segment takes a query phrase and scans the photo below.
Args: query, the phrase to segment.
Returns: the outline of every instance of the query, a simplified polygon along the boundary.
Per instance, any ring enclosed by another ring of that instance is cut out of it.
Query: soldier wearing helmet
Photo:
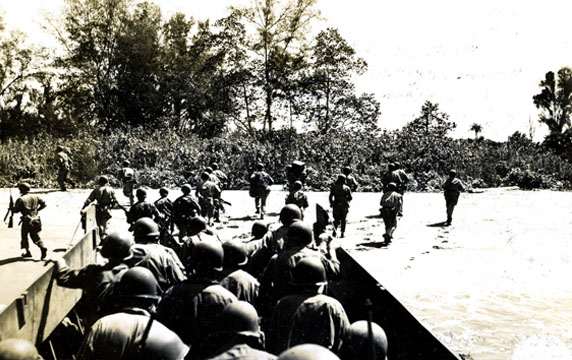
[[[341,237],[345,237],[346,221],[352,197],[351,189],[346,184],[346,175],[340,174],[330,191],[329,198],[330,205],[333,210],[334,226],[333,235],[336,236],[338,226],[341,226]]]
[[[96,221],[99,228],[99,233],[101,237],[106,236],[108,224],[111,218],[111,210],[118,202],[116,198],[114,190],[108,184],[108,180],[107,176],[101,176],[98,180],[98,185],[90,194],[84,203],[82,210],[89,206],[90,204],[95,203],[96,209]]]
[[[346,184],[350,189],[353,193],[354,192],[358,189],[358,184],[355,178],[352,174],[352,170],[350,166],[344,166],[341,171],[342,174],[346,176]]]
[[[270,186],[273,185],[274,181],[270,175],[264,171],[264,167],[262,163],[258,163],[256,166],[256,169],[250,177],[249,182],[250,186],[249,191],[250,196],[255,199],[256,214],[260,214],[260,218],[263,219],[265,212],[266,200],[270,192]]]
[[[133,192],[136,181],[135,172],[131,165],[129,160],[124,160],[123,164],[123,168],[121,170],[119,174],[119,178],[122,183],[123,187],[123,193],[129,200],[131,207],[134,203],[134,199]]]
[[[318,257],[305,257],[296,262],[290,270],[292,294],[285,296],[278,301],[274,309],[268,330],[268,349],[274,353],[279,353],[295,345],[306,343],[312,343],[321,345],[331,350],[336,351],[344,334],[349,326],[349,321],[341,304],[335,299],[324,294],[327,281],[326,270]]]
[[[226,305],[220,316],[219,325],[216,330],[208,340],[214,344],[215,350],[207,357],[212,360],[237,359],[249,359],[272,360],[278,357],[264,351],[264,335],[260,329],[259,322],[259,318],[256,309],[249,303],[242,301],[237,301]]]
[[[173,204],[168,197],[169,193],[169,189],[163,187],[159,190],[160,198],[154,202],[154,204],[158,211],[160,215],[158,222],[160,229],[161,234],[160,239],[161,243],[168,244],[169,242],[174,243],[171,235],[173,231],[173,227],[174,225],[172,217],[173,215]]]
[[[442,186],[446,202],[447,222],[446,220],[445,225],[451,225],[452,221],[452,217],[454,209],[457,204],[460,193],[465,191],[463,183],[457,178],[457,174],[455,170],[450,170],[448,178]]]
[[[303,221],[304,215],[303,217],[304,211],[309,206],[307,196],[303,193],[302,188],[303,186],[301,181],[295,181],[291,188],[290,192],[286,198],[285,204],[294,204],[298,206],[301,211],[301,218]]]
[[[150,218],[157,222],[161,221],[161,215],[158,210],[153,203],[146,200],[147,196],[147,191],[143,188],[138,188],[136,191],[137,202],[133,204],[127,213],[127,222],[132,225],[141,218],[145,217]]]
[[[44,260],[47,255],[47,249],[40,237],[41,227],[41,221],[37,213],[46,207],[45,201],[40,197],[36,195],[30,194],[31,186],[26,183],[20,183],[18,186],[21,196],[15,201],[14,206],[13,213],[21,212],[21,243],[22,257],[32,257],[29,247],[28,235],[31,238],[33,243],[38,246],[41,252],[41,259]]]
[[[207,172],[203,172],[201,175],[201,182],[197,186],[196,191],[196,195],[198,198],[201,209],[201,216],[205,217],[209,226],[213,226],[212,222],[215,218],[215,214],[218,204],[220,201],[221,190],[219,186],[213,181]]]
[[[301,260],[307,257],[315,257],[321,262],[325,269],[328,281],[337,280],[341,279],[340,264],[336,256],[334,248],[329,248],[327,255],[323,255],[320,251],[312,249],[313,239],[312,230],[310,226],[300,221],[295,221],[288,229],[285,246],[284,250],[273,256],[270,260],[260,280],[260,303],[264,304],[266,308],[262,310],[267,317],[271,314],[270,310],[279,299],[287,295],[292,294],[294,290],[291,283],[291,268]]]
[[[188,224],[190,219],[201,214],[201,208],[196,198],[191,193],[192,188],[189,184],[185,184],[180,188],[183,195],[176,199],[173,204],[173,220],[179,231],[179,240],[188,235]]]
[[[348,330],[345,334],[341,345],[339,349],[338,354],[341,360],[358,360],[371,358],[373,350],[375,349],[375,359],[387,360],[388,348],[388,342],[387,337],[383,329],[378,324],[374,323],[371,324],[373,339],[373,349],[372,347],[371,341],[368,328],[368,322],[364,320],[360,320],[351,324]]]
[[[174,250],[158,243],[160,234],[159,228],[156,222],[149,218],[144,217],[136,221],[133,225],[133,229],[135,244],[132,248],[133,254],[128,263],[131,267],[136,266],[144,267],[150,270],[156,278],[162,290],[165,290],[171,286],[185,280],[184,267]]]
[[[68,176],[72,168],[72,162],[66,150],[63,146],[58,145],[56,148],[56,165],[58,173],[57,177],[57,181],[61,191],[67,191],[66,182],[73,186],[74,186],[74,182],[68,178]]]
[[[209,351],[207,338],[208,334],[213,333],[217,326],[218,316],[226,305],[237,300],[236,296],[217,283],[223,269],[224,257],[224,251],[220,242],[210,239],[197,242],[193,246],[191,255],[185,261],[188,276],[187,280],[171,287],[165,293],[157,311],[157,319],[179,335],[184,342],[193,348],[193,353],[197,356],[203,356],[205,352]]]
[[[27,340],[22,339],[10,338],[11,339],[0,340],[0,360],[42,360],[42,358],[39,354],[37,349],[32,343]]]
[[[340,360],[334,353],[327,349],[322,346],[315,344],[301,344],[293,347],[285,351],[279,355],[278,360]]]
[[[63,258],[59,258],[53,259],[56,268],[55,277],[58,285],[67,288],[82,289],[83,291],[81,300],[77,307],[78,311],[85,321],[88,327],[101,317],[110,313],[112,304],[110,300],[110,291],[111,287],[128,268],[126,264],[131,256],[132,252],[133,241],[129,235],[115,232],[108,235],[103,239],[100,254],[108,261],[104,264],[90,264],[82,268],[77,269],[73,269],[68,266]]]
[[[189,349],[175,333],[151,317],[152,312],[160,298],[160,289],[156,280],[152,273],[145,268],[135,267],[126,271],[116,285],[115,290],[120,306],[119,312],[103,317],[92,326],[84,340],[77,355],[78,359],[104,359],[108,360],[131,359],[154,359],[177,360],[181,359],[185,356]]]
[[[230,240],[223,243],[224,257],[224,274],[220,284],[235,295],[240,300],[245,301],[251,304],[256,304],[258,299],[259,285],[258,280],[249,273],[244,270],[248,266],[249,258],[246,248],[242,242]]]
[[[384,222],[385,227],[384,242],[389,243],[393,238],[393,234],[397,226],[397,215],[401,212],[402,204],[402,195],[397,192],[397,185],[392,182],[387,185],[386,190],[383,194],[380,203],[381,207],[380,212]]]

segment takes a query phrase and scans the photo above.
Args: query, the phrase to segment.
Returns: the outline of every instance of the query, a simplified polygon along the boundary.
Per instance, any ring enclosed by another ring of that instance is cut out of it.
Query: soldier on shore
[[[256,171],[251,175],[249,180],[250,184],[250,188],[249,193],[251,197],[254,197],[255,201],[256,213],[259,214],[261,219],[264,218],[266,202],[266,200],[270,192],[270,187],[274,182],[270,175],[264,171],[263,172],[264,167],[262,163],[258,163],[256,166]]]
[[[340,174],[331,189],[329,196],[330,205],[333,210],[334,226],[333,235],[336,236],[338,226],[341,226],[341,237],[345,237],[346,220],[352,198],[351,190],[346,184],[346,179],[345,175]]]
[[[70,185],[74,186],[74,182],[70,179],[68,179],[69,171],[70,173],[72,167],[72,163],[70,158],[63,146],[58,145],[56,148],[56,157],[58,174],[57,177],[57,181],[61,191],[67,191],[65,184],[67,181]]]
[[[444,225],[451,225],[452,221],[452,217],[454,209],[457,204],[460,193],[466,191],[462,183],[456,176],[457,174],[455,170],[449,170],[449,176],[445,182],[442,186],[446,202],[447,220]]]
[[[160,198],[153,203],[161,215],[158,223],[159,223],[161,234],[161,241],[163,244],[166,242],[168,235],[173,232],[173,204],[168,197],[169,191],[167,188],[163,187],[159,190]]]
[[[290,192],[286,198],[286,205],[291,204],[295,204],[300,208],[301,212],[301,217],[302,221],[303,219],[304,210],[309,206],[307,197],[302,191],[302,184],[300,181],[296,181],[291,188]]]
[[[196,195],[198,198],[201,209],[201,215],[206,218],[209,226],[212,226],[212,220],[214,219],[220,221],[216,213],[217,211],[218,204],[220,201],[221,188],[212,180],[212,178],[207,172],[203,172],[201,175],[202,182],[197,185],[196,191]]]
[[[357,182],[352,174],[352,169],[348,166],[346,166],[342,168],[342,172],[346,177],[346,184],[350,189],[353,193],[356,191],[358,187],[358,183]]]
[[[201,208],[196,199],[191,193],[192,187],[188,184],[184,184],[181,188],[183,195],[176,199],[173,204],[173,220],[179,231],[179,240],[181,240],[188,234],[188,224],[190,219],[201,214]]]
[[[386,191],[384,192],[380,202],[381,207],[380,212],[382,217],[384,221],[385,229],[385,234],[383,235],[386,243],[388,243],[392,240],[394,231],[395,231],[397,224],[397,217],[401,210],[402,204],[402,196],[396,191],[397,187],[395,183],[392,182],[387,185]]]
[[[120,180],[122,181],[123,189],[123,194],[128,197],[130,202],[130,206],[134,205],[134,200],[133,193],[135,182],[135,173],[134,169],[130,167],[130,162],[126,159],[123,163],[123,167],[120,172]]]
[[[153,219],[155,222],[159,222],[161,218],[161,215],[158,210],[152,202],[146,201],[147,192],[144,188],[140,188],[136,190],[137,203],[133,204],[127,213],[127,223],[134,224],[138,220],[145,217]]]
[[[13,212],[16,213],[20,212],[22,214],[21,219],[21,241],[22,257],[33,257],[29,249],[28,235],[36,245],[40,248],[42,260],[46,258],[47,253],[47,249],[44,245],[40,237],[41,227],[41,221],[38,215],[38,212],[46,207],[46,203],[43,199],[36,195],[29,194],[31,187],[28,183],[20,183],[18,186],[21,196],[15,201]]]
[[[103,239],[107,232],[107,227],[111,217],[111,210],[118,202],[116,198],[114,190],[108,184],[108,180],[107,176],[101,176],[98,180],[98,185],[90,194],[84,203],[82,210],[83,215],[83,209],[95,202],[96,204],[96,221],[99,228],[100,235]]]

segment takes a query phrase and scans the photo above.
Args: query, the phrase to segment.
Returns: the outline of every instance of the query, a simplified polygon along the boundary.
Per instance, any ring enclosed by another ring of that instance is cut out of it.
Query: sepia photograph
[[[4,216],[0,226],[0,360],[197,360],[201,359],[362,360],[572,360],[572,168],[572,44],[569,33],[572,4],[565,1],[339,0],[4,0],[0,2],[0,210]]]

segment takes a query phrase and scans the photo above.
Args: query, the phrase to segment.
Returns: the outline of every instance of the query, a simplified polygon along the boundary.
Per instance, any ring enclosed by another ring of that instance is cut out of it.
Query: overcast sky
[[[318,6],[324,19],[314,25],[315,31],[328,27],[337,27],[344,37],[369,64],[369,71],[357,80],[359,91],[374,92],[381,105],[380,127],[391,129],[400,127],[417,116],[425,100],[439,103],[441,111],[448,113],[458,126],[455,135],[461,137],[473,136],[468,127],[475,122],[483,126],[483,136],[501,141],[517,130],[528,133],[530,118],[536,126],[537,139],[541,139],[546,130],[544,125],[537,123],[538,113],[532,102],[532,96],[539,91],[538,83],[547,71],[556,71],[563,66],[572,66],[571,16],[572,2],[564,0],[534,1],[438,1],[416,0],[403,1],[367,0],[319,0]],[[8,26],[27,32],[33,41],[47,41],[40,27],[45,12],[59,13],[64,0],[0,0]],[[246,1],[212,0],[155,0],[167,16],[178,10],[201,19],[223,17],[226,6]]]

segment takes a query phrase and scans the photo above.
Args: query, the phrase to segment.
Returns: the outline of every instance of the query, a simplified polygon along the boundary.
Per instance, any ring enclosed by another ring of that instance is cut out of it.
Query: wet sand
[[[547,191],[527,192],[502,189],[491,189],[479,194],[463,194],[455,213],[453,226],[445,227],[439,225],[445,218],[444,198],[440,193],[409,193],[405,195],[404,216],[399,222],[394,241],[387,247],[382,245],[383,223],[378,216],[380,194],[356,193],[350,209],[347,238],[335,240],[347,249],[388,289],[399,299],[432,331],[455,352],[466,354],[477,360],[518,359],[569,359],[572,347],[572,283],[567,278],[572,271],[572,246],[569,240],[572,234],[572,193]],[[79,210],[88,194],[88,190],[74,190],[66,193],[54,192],[43,195],[49,206],[42,215],[47,243],[52,250],[57,244],[50,243],[48,230],[66,232],[64,238],[70,238],[79,217]],[[254,219],[254,201],[244,191],[225,191],[223,197],[232,203],[217,230],[223,239],[247,237]],[[275,187],[268,200],[266,223],[278,223],[278,213],[287,194]],[[0,225],[3,240],[11,242],[11,248],[2,259],[19,255],[19,228],[7,229]],[[306,221],[313,222],[315,218],[315,203],[328,207],[327,193],[308,193],[310,207],[306,213]],[[114,210],[114,219],[110,227],[123,230],[127,227],[122,210]],[[8,191],[3,189],[0,193],[0,209],[7,209]],[[158,198],[158,191],[151,191],[148,198],[153,201]],[[128,201],[118,189],[117,196],[124,205]],[[174,200],[180,193],[173,189],[169,197]],[[0,265],[1,275],[5,267]]]

